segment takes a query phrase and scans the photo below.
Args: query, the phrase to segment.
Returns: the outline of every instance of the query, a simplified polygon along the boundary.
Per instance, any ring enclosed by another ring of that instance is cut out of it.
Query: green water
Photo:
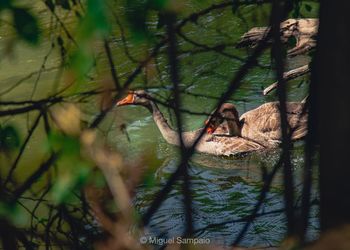
[[[278,159],[280,151],[275,150],[267,153],[258,153],[241,158],[227,158],[202,155],[195,155],[190,164],[190,175],[192,180],[194,229],[197,237],[210,239],[214,242],[227,244],[231,243],[244,224],[233,221],[248,215],[256,203],[262,183],[262,165],[270,171]],[[133,162],[146,154],[153,159],[152,185],[145,181],[139,185],[134,201],[136,209],[140,214],[144,213],[171,173],[175,170],[178,159],[176,148],[167,144],[159,132],[149,112],[145,108],[128,106],[114,109],[101,125],[101,130],[106,134],[110,146],[122,152],[128,162]],[[8,27],[2,24],[0,43],[0,83],[1,101],[10,100],[40,99],[49,95],[57,86],[55,82],[58,71],[52,70],[42,73],[39,80],[36,73],[15,88],[18,81],[32,73],[39,70],[45,56],[49,54],[45,68],[56,67],[60,60],[57,47],[51,52],[49,39],[44,39],[39,47],[31,47],[21,42],[16,43],[12,53],[4,57],[8,50],[13,34]],[[210,51],[202,52],[179,37],[179,55],[183,109],[195,112],[210,113],[215,106],[216,100],[225,90],[243,62]],[[189,22],[183,29],[184,34],[199,43],[210,45],[227,44],[225,52],[238,57],[244,60],[252,50],[234,48],[240,36],[251,27],[267,24],[268,5],[261,9],[251,6],[240,9],[240,14],[247,20],[242,20],[229,8],[211,13],[195,23]],[[253,69],[244,79],[242,85],[228,101],[235,104],[241,114],[264,103],[276,100],[274,93],[266,97],[262,95],[262,89],[275,81],[273,71],[270,67],[269,50],[259,60],[260,67]],[[152,219],[147,231],[149,235],[167,237],[179,236],[183,233],[185,219],[182,201],[181,186],[177,184]],[[283,213],[275,213],[259,217],[252,225],[242,243],[247,246],[277,245],[284,235],[285,229],[285,219]],[[166,52],[166,48],[162,48],[155,63],[159,71],[149,76],[146,84],[144,74],[137,78],[131,88],[142,88],[147,87],[152,95],[164,98],[170,97],[172,84],[169,80]],[[45,133],[41,124],[30,141],[16,171],[16,178],[20,181],[28,177],[43,159]],[[283,208],[283,197],[281,191],[281,173],[278,173],[272,189],[259,213],[269,212]],[[135,64],[129,61],[124,52],[121,39],[117,36],[111,45],[118,72],[123,75],[131,72]],[[33,111],[29,116],[25,115],[1,119],[1,124],[14,124],[24,138],[29,125],[36,115]],[[297,101],[304,99],[308,85],[299,78],[288,83],[288,100]],[[202,126],[207,115],[192,115],[184,112],[184,130],[193,130]],[[292,163],[298,178],[302,169],[303,159],[303,143],[297,143],[293,149]],[[85,119],[90,122],[97,114],[98,105],[92,97],[89,103],[81,106],[86,110]],[[310,60],[306,55],[287,60],[287,68],[294,68],[305,64]],[[128,42],[128,46],[135,57],[142,57],[145,46],[139,43]],[[187,12],[197,11],[207,6],[206,2],[194,2],[187,5]],[[101,56],[99,74],[109,74],[105,57]],[[173,114],[165,107],[160,106],[162,111],[171,123],[175,124]],[[314,235],[317,230],[317,222],[313,216],[310,235]],[[8,159],[0,159],[1,166],[8,166]],[[64,85],[69,79],[63,77],[59,84]],[[1,174],[5,175],[7,171],[6,167],[1,167]],[[122,125],[126,126],[127,135],[120,129]],[[48,21],[44,19],[41,26],[47,27]],[[156,23],[149,23],[153,30]],[[89,88],[96,83],[85,84]],[[197,52],[190,53],[191,49]],[[218,222],[223,224],[215,226]]]

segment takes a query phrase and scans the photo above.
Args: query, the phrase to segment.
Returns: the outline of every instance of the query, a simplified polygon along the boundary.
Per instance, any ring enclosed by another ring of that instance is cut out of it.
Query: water
[[[193,197],[193,216],[195,236],[199,238],[209,238],[212,243],[231,244],[245,223],[239,220],[250,214],[258,199],[262,185],[263,167],[271,171],[279,158],[280,150],[275,150],[270,152],[253,154],[239,158],[216,157],[196,154],[190,163],[191,186]],[[163,187],[171,173],[175,171],[178,160],[177,149],[165,142],[152,119],[151,115],[145,108],[128,106],[114,109],[101,126],[102,131],[108,132],[108,140],[111,146],[122,152],[128,162],[132,162],[146,155],[151,159],[151,185],[146,179],[138,186],[134,202],[137,212],[143,214],[148,208],[158,191]],[[227,87],[229,82],[243,63],[211,51],[203,52],[189,43],[179,38],[179,54],[183,108],[195,112],[203,112],[203,115],[183,114],[184,130],[193,130],[202,126],[207,114],[212,111],[218,98]],[[233,46],[245,31],[256,24],[263,25],[267,22],[267,8],[255,9],[249,6],[241,9],[241,13],[247,20],[242,20],[232,13],[232,9],[221,10],[199,19],[197,23],[189,23],[182,29],[185,35],[199,43],[212,45],[227,44],[225,52],[244,59],[250,54],[249,50],[237,49]],[[283,207],[283,202],[281,173],[278,172],[265,201],[258,213],[263,214],[254,220],[242,242],[244,246],[262,246],[277,245],[283,239],[285,232],[285,215],[280,211]],[[241,87],[227,102],[234,102],[240,114],[266,102],[276,100],[274,93],[266,97],[262,95],[262,89],[275,81],[270,65],[268,50],[259,61],[260,67],[254,68],[244,79]],[[1,92],[6,90],[28,74],[39,69],[43,58],[50,49],[50,42],[43,42],[39,49],[20,44],[15,48],[14,59],[4,58],[0,61],[0,80]],[[176,184],[152,219],[146,231],[146,235],[168,238],[182,235],[185,223],[181,182]],[[171,84],[167,70],[166,48],[162,48],[156,62],[158,73],[153,66],[153,73],[145,77],[138,77],[131,88],[145,88],[147,77],[147,87],[152,95],[164,98],[170,97]],[[53,70],[43,74],[39,80],[35,92],[32,90],[37,78],[32,77],[13,90],[1,96],[1,100],[24,100],[32,94],[34,99],[45,97],[53,89],[57,71]],[[16,177],[20,180],[25,179],[41,160],[42,149],[41,144],[45,137],[42,126],[35,133],[19,165]],[[129,61],[122,49],[121,40],[116,38],[112,47],[118,72],[123,75],[131,72],[135,64]],[[298,86],[302,79],[297,79],[288,83],[288,100],[297,101],[304,99],[308,84]],[[293,165],[299,185],[303,161],[303,143],[297,143],[293,149]],[[2,123],[14,123],[24,136],[30,121],[35,117],[31,115],[2,120]],[[309,61],[308,57],[301,56],[287,60],[287,69],[303,65]],[[55,66],[59,61],[59,53],[54,49],[48,60],[47,68]],[[86,116],[86,120],[92,120],[97,113],[97,105],[88,104],[84,108],[90,112]],[[132,53],[137,57],[143,55],[143,47],[133,43],[128,43]],[[0,52],[2,55],[11,34],[3,33],[0,42]],[[316,211],[313,211],[310,235],[311,239],[317,232]],[[174,127],[175,122],[172,112],[161,106],[162,111]],[[190,3],[190,11],[197,11],[208,5],[204,3]],[[126,126],[127,135],[120,129],[122,125]],[[108,67],[101,70],[108,75]],[[107,60],[101,59],[103,66]],[[197,51],[189,54],[190,50]]]
[[[242,219],[248,216],[254,208],[258,200],[262,186],[262,162],[266,164],[269,171],[277,163],[279,150],[268,155],[262,154],[258,156],[254,155],[236,159],[231,159],[201,155],[196,155],[190,164],[191,187],[193,192],[193,216],[195,237],[209,239],[212,243],[228,245],[233,242],[245,223]],[[286,220],[282,210],[284,206],[281,182],[282,173],[278,172],[267,196],[259,211],[257,219],[252,223],[241,244],[245,246],[276,246],[283,239],[286,230],[285,225]],[[174,237],[181,236],[185,228],[185,219],[181,182],[179,182],[168,195],[166,199],[152,218],[146,232],[147,237],[158,237],[162,239],[170,239]],[[135,206],[141,213],[145,213],[160,188],[164,186],[168,178],[176,169],[178,162],[168,157],[155,173],[156,185],[152,187],[145,185],[140,185],[135,199]],[[317,226],[316,211],[315,208],[312,212],[312,222],[309,232],[309,237],[314,238],[317,233]],[[294,155],[293,161],[297,175],[300,176],[302,160],[301,155]],[[299,199],[298,203],[300,207],[300,197]],[[296,181],[300,184],[300,180]]]

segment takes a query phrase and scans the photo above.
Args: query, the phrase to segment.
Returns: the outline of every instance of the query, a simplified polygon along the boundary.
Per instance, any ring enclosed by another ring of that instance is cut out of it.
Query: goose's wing
[[[242,129],[242,136],[247,138],[251,138],[258,141],[265,141],[272,137],[277,137],[280,129],[280,120],[278,104],[277,102],[271,102],[262,105],[257,108],[247,112],[243,114],[240,118],[240,120],[243,124]]]
[[[281,140],[281,126],[280,119],[279,102],[271,102],[262,105],[254,110],[249,111],[242,115],[240,119],[244,122],[242,130],[242,136],[249,138],[253,138],[259,141],[277,140]],[[300,139],[306,135],[307,131],[307,112],[303,114],[303,109],[305,104],[297,102],[287,102],[287,121],[289,126],[288,131],[292,131],[292,140]]]
[[[226,155],[224,156],[234,155],[251,152],[264,149],[264,146],[251,140],[240,137],[234,136],[236,137],[224,136],[212,136],[204,139],[205,140],[198,144],[197,151],[201,152],[218,155]]]

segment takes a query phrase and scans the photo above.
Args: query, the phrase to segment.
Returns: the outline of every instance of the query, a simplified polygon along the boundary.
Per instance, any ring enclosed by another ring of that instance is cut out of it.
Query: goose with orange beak
[[[209,122],[210,118],[207,121],[207,129],[194,149],[198,152],[215,155],[223,155],[227,156],[240,154],[265,149],[264,146],[251,140],[243,138],[239,136],[227,136],[227,126],[224,122],[213,124],[211,122],[219,122],[214,119]],[[151,112],[153,119],[166,142],[173,145],[180,145],[179,140],[179,132],[171,128],[166,119],[149,93],[143,90],[137,90],[135,91],[130,91],[126,97],[116,103],[116,106],[120,107],[130,105],[139,105],[147,108]],[[186,131],[181,133],[184,143],[187,147],[191,146],[202,133],[204,128],[201,128],[194,131]]]

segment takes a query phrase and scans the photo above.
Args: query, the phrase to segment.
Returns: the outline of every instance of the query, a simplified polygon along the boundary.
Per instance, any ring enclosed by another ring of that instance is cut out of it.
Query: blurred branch
[[[177,59],[177,48],[176,31],[174,25],[176,21],[176,16],[170,13],[166,19],[167,25],[167,33],[169,41],[168,44],[168,54],[170,69],[170,74],[171,80],[173,84],[174,104],[174,109],[177,125],[177,127],[180,145],[181,155],[182,159],[186,154],[186,150],[187,150],[182,137],[182,127],[183,123],[181,115],[179,108],[181,107],[181,99],[179,86],[180,82],[179,69],[179,63]],[[186,219],[186,228],[184,234],[186,236],[192,236],[193,228],[192,209],[192,199],[190,179],[188,172],[188,166],[189,168],[188,159],[183,159],[183,164],[178,168],[181,169],[181,174],[184,178],[182,187],[184,196],[184,208]]]
[[[282,49],[283,49],[282,44],[280,30],[280,25],[284,18],[291,8],[288,1],[284,1],[274,0],[272,5],[271,24],[271,32],[273,37],[272,56],[275,61],[276,69],[276,76],[278,81],[277,86],[277,91],[279,103],[280,115],[282,138],[282,148],[283,152],[281,157],[282,159],[284,178],[284,196],[287,220],[288,236],[295,234],[295,216],[293,207],[294,201],[294,188],[293,175],[290,156],[291,141],[287,131],[288,127],[286,102],[287,100],[283,73],[284,71],[284,61]]]
[[[35,110],[40,110],[42,106],[41,104],[33,104],[33,105],[25,107],[15,109],[11,109],[2,111],[0,111],[0,117],[3,116],[10,116],[20,114],[26,113]]]
[[[121,40],[124,48],[123,52],[124,51],[127,57],[128,57],[131,62],[136,63],[140,63],[140,61],[134,58],[131,54],[129,50],[129,48],[127,42],[124,28],[118,17],[118,16],[113,10],[112,13],[119,28],[120,32]],[[109,7],[112,8],[112,6]]]
[[[316,130],[314,113],[311,111],[313,108],[316,102],[314,99],[314,79],[315,78],[311,77],[312,84],[311,82],[309,89],[310,97],[308,95],[306,98],[306,104],[310,110],[308,120],[308,132],[306,136],[304,150],[305,150],[304,155],[305,160],[303,174],[303,179],[302,198],[301,213],[298,219],[298,226],[297,230],[300,240],[301,244],[305,244],[306,235],[309,223],[309,219],[311,204],[310,200],[311,198],[312,181],[313,171],[313,165],[315,162],[316,147],[316,143],[315,138],[317,134]]]
[[[52,9],[51,7],[48,3],[47,1],[44,1],[45,4],[49,10],[58,22],[62,28],[68,39],[77,47],[79,47],[73,36],[71,35],[66,26],[61,19],[56,13],[53,7]]]
[[[40,165],[38,169],[33,173],[30,176],[20,187],[13,191],[13,196],[11,197],[11,201],[15,201],[25,192],[45,173],[49,168],[58,158],[59,154],[57,153],[52,153],[50,157]]]
[[[219,54],[228,58],[236,60],[242,62],[246,61],[245,60],[239,57],[225,52],[224,50],[226,46],[227,45],[220,45],[212,47],[209,46],[204,44],[199,43],[187,37],[181,30],[177,30],[177,34],[187,42],[197,47],[199,47],[205,50],[206,51],[213,51]]]

